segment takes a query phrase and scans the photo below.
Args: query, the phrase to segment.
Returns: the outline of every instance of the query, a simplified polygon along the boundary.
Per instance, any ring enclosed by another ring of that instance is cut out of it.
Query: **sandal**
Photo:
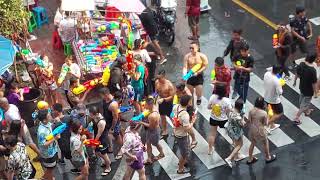
[[[270,163],[276,160],[277,156],[273,154],[272,156],[271,154],[271,158],[268,160],[266,160],[266,163]]]
[[[157,161],[165,157],[165,155],[163,154],[159,154],[159,155],[154,157],[153,160],[153,161]]]
[[[249,165],[256,163],[258,160],[258,158],[254,157],[253,158],[250,162],[249,160],[246,162],[248,166]]]
[[[295,125],[299,125],[303,123],[299,120],[295,120],[294,123]]]
[[[124,154],[117,154],[115,158],[117,160],[118,160],[122,159],[123,155]]]
[[[305,111],[304,115],[305,113],[305,116],[310,117],[311,113],[315,110],[313,109],[309,109],[307,114]]]
[[[186,174],[190,172],[190,170],[189,169],[185,169],[185,168],[181,171],[177,170],[177,174]]]
[[[198,142],[196,141],[195,141],[191,143],[191,147],[189,148],[193,149],[197,146]]]
[[[111,172],[111,168],[109,169],[105,169],[104,172],[101,173],[101,176],[106,176]]]

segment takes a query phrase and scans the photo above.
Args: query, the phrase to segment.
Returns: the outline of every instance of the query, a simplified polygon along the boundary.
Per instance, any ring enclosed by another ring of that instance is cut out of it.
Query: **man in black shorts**
[[[103,88],[101,89],[100,90],[100,95],[103,99],[103,116],[106,122],[106,127],[109,131],[109,135],[113,136],[117,144],[121,147],[122,145],[122,137],[120,133],[121,132],[121,128],[119,116],[119,101],[120,103],[122,97],[122,93],[119,91],[115,92],[114,95],[111,94],[108,88]],[[119,151],[120,152],[116,155],[115,159],[121,159],[123,154]],[[112,138],[109,136],[106,137],[109,139],[110,144],[112,144]],[[112,148],[113,147],[109,146],[109,152],[112,152]]]
[[[184,58],[184,60],[183,75],[187,74],[195,65],[200,64],[201,64],[201,68],[190,77],[187,81],[187,86],[193,96],[194,89],[195,89],[197,97],[197,105],[201,105],[202,87],[204,81],[203,72],[207,67],[208,65],[208,60],[207,56],[199,52],[199,48],[197,44],[195,43],[191,43],[190,46],[190,50],[191,52],[187,54]]]
[[[167,60],[165,57],[163,52],[159,44],[158,38],[159,34],[159,30],[155,20],[154,17],[154,15],[151,9],[150,8],[146,8],[139,16],[140,19],[144,29],[148,34],[157,52],[157,53],[160,57],[160,64],[162,64],[166,62]]]
[[[276,76],[280,73],[281,69],[282,68],[278,65],[274,65],[272,68],[272,72],[269,71],[265,73],[264,78],[264,90],[265,88],[264,99],[265,101],[268,105],[268,113],[269,117],[268,126],[266,129],[269,133],[274,130],[280,127],[280,124],[275,124],[275,121],[279,119],[283,114],[283,107],[281,103],[281,96],[283,92],[281,84],[279,78]],[[273,113],[270,112],[274,111],[273,112]]]

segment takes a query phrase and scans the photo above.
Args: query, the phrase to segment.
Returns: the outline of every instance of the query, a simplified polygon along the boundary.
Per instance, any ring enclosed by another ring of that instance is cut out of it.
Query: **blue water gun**
[[[135,122],[140,121],[142,120],[150,114],[150,111],[148,110],[146,110],[144,111],[138,115],[133,117],[131,120],[133,121],[137,121]]]
[[[120,109],[120,113],[122,113],[132,110],[132,106],[120,106],[119,111]]]
[[[67,129],[67,125],[66,123],[62,123],[62,124],[53,130],[51,134],[49,134],[46,138],[47,141],[53,140],[53,138],[59,134],[60,134],[66,130]]]
[[[45,67],[44,61],[40,58],[38,57],[35,61],[34,60],[35,64],[42,68],[46,68]]]

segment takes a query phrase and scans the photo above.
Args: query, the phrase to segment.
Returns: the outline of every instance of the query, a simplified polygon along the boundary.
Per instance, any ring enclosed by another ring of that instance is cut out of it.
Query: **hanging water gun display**
[[[279,38],[277,33],[275,33],[274,35],[273,33],[272,42],[273,48],[277,48],[279,45]]]
[[[215,80],[216,76],[216,74],[215,69],[213,69],[210,74],[210,77],[211,81]]]
[[[66,130],[67,129],[67,125],[66,123],[62,123],[62,124],[54,129],[51,134],[49,134],[46,138],[47,141],[53,140],[53,138],[59,134],[60,134]]]
[[[62,84],[62,83],[66,77],[69,71],[70,71],[70,67],[68,66],[63,66],[61,70],[61,72],[58,79],[58,84]]]
[[[131,120],[134,121],[141,121],[142,120],[150,114],[150,111],[148,110],[146,110],[144,111],[138,115],[133,117]]]
[[[183,76],[183,80],[186,81],[190,78],[197,72],[201,69],[202,65],[203,64],[197,64],[193,66],[186,75]]]
[[[103,86],[107,86],[109,82],[110,78],[110,67],[108,66],[104,69],[102,77],[101,82]]]
[[[95,79],[84,82],[83,85],[81,84],[77,87],[72,89],[72,92],[76,95],[78,95],[88,90],[90,90],[96,87],[99,83],[101,79],[95,78]]]
[[[103,147],[103,145],[101,145],[101,142],[97,140],[93,139],[87,139],[83,141],[83,143],[85,146],[94,147]]]
[[[38,58],[34,60],[34,63],[38,66],[42,68],[45,68],[46,66],[44,61],[39,57]]]
[[[120,28],[120,26],[119,22],[113,21],[112,21],[108,22],[108,23],[96,26],[93,30],[93,32],[100,33],[105,33],[110,32],[110,34],[112,30],[115,30]]]
[[[271,118],[274,114],[272,107],[269,103],[267,109],[267,111],[268,117]]]
[[[286,81],[282,78],[280,74],[277,74],[277,78],[278,78],[281,86],[284,86],[286,83]]]
[[[128,47],[128,49],[133,49],[134,41],[134,36],[132,30],[132,24],[130,20],[126,18],[120,17],[119,18],[120,22],[123,24],[125,24],[126,30],[125,28],[127,36],[127,41],[126,43]]]
[[[132,51],[128,51],[126,55],[127,65],[128,71],[131,71],[133,67],[133,52]]]

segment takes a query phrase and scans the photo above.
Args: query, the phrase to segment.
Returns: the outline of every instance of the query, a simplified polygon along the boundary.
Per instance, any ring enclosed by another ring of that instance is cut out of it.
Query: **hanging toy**
[[[110,68],[111,67],[107,66],[104,71],[102,77],[101,82],[103,86],[107,86],[109,82],[110,78]]]

